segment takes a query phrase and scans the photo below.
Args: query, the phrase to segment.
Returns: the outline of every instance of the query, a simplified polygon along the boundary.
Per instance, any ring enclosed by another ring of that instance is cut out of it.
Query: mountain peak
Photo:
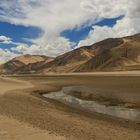
[[[132,70],[140,70],[140,34],[136,34],[136,35],[124,37],[122,38],[109,38],[89,46],[85,46],[71,51],[59,56],[55,58],[53,58],[41,55],[32,55],[28,54],[21,56],[15,58],[4,64],[0,67],[0,72],[7,73],[42,73],[42,74],[50,72],[82,72],[101,71]]]

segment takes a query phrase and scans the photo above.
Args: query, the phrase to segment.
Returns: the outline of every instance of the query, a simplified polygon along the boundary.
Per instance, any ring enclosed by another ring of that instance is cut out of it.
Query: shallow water
[[[116,117],[125,119],[135,121],[140,122],[140,110],[135,108],[127,108],[119,106],[107,106],[100,103],[96,101],[89,101],[77,98],[73,96],[68,95],[67,93],[69,93],[74,87],[65,87],[60,91],[56,92],[52,92],[48,94],[45,94],[43,95],[44,97],[52,99],[57,100],[65,104],[67,104],[73,107],[83,109],[87,111],[110,115]],[[76,89],[78,92],[78,88],[80,90],[82,89],[77,87]]]

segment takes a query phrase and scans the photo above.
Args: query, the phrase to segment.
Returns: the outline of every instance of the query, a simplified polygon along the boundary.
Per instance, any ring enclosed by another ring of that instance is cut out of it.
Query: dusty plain
[[[140,140],[140,123],[117,118],[101,114],[95,113],[91,113],[73,108],[56,101],[42,97],[41,94],[59,90],[65,86],[80,85],[87,86],[96,90],[93,92],[99,91],[99,88],[102,96],[113,97],[129,102],[127,101],[134,103],[138,108],[140,105],[140,72],[120,72],[116,73],[99,73],[91,74],[93,73],[81,74],[69,74],[38,76],[33,75],[31,76],[1,76],[0,79],[0,140],[39,140],[37,139],[46,140]]]

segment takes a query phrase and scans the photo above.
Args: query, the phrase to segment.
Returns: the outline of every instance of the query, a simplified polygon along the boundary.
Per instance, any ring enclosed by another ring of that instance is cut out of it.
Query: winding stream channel
[[[44,97],[56,100],[73,107],[77,108],[91,112],[96,112],[98,113],[110,115],[116,117],[121,118],[138,122],[140,122],[140,109],[138,108],[130,108],[117,105],[115,106],[105,105],[100,102],[87,100],[80,99],[76,97],[72,96],[66,93],[73,92],[74,87],[63,87],[61,91],[53,92],[47,94],[43,94]],[[79,89],[81,88],[76,88]]]

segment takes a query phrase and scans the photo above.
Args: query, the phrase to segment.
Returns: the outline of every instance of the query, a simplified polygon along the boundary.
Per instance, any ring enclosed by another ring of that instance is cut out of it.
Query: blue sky
[[[0,35],[2,36],[6,36],[11,38],[13,42],[25,43],[26,44],[30,45],[33,43],[29,40],[31,39],[35,39],[39,37],[43,34],[43,32],[40,28],[36,27],[29,26],[17,25],[12,24],[7,22],[0,22]],[[116,21],[117,21],[123,18],[123,16],[120,16],[116,18],[107,18],[103,19],[95,24],[89,25],[91,26],[82,27],[77,29],[75,28],[71,30],[66,30],[61,33],[61,36],[68,38],[70,41],[75,43],[75,45],[81,40],[82,40],[87,37],[89,33],[93,26],[97,25],[102,27],[103,26],[113,27],[116,23]],[[5,44],[1,43],[0,46],[0,48],[4,48],[7,49],[16,46],[15,44]]]
[[[20,25],[16,25],[6,22],[1,22],[0,20],[0,35],[2,36],[6,36],[11,38],[13,42],[14,41],[15,42],[26,43],[30,45],[31,44],[30,39],[34,39],[40,36],[42,32],[41,29],[37,28],[38,27],[26,26]],[[0,44],[0,47],[10,48],[11,47],[16,46],[12,44],[7,45],[9,44]],[[25,40],[28,39],[29,39],[29,40]]]
[[[0,61],[6,61],[21,54],[38,54],[50,56],[57,56],[72,50],[72,49],[86,45],[90,45],[97,42],[107,38],[112,38],[121,37],[134,34],[140,32],[140,7],[139,9],[140,1],[138,0],[131,1],[129,0],[108,0],[108,2],[105,0],[55,0],[5,0],[0,2]]]
[[[120,17],[112,18],[107,18],[103,19],[95,24],[93,24],[89,26],[78,29],[67,30],[61,33],[61,35],[69,39],[70,39],[71,43],[72,42],[78,43],[81,39],[82,40],[87,37],[89,33],[92,28],[92,27],[97,25],[98,26],[102,26],[100,27],[104,26],[113,27],[116,23],[116,21],[120,20],[124,17],[122,16],[118,16]]]

